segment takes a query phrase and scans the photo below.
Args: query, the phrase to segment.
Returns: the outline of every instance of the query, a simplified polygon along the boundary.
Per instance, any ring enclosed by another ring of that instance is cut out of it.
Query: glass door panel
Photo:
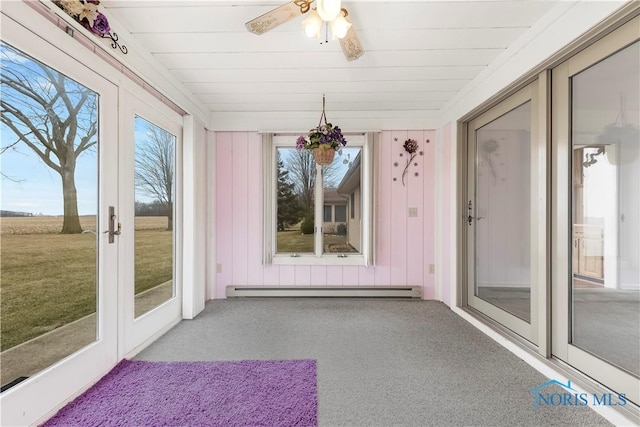
[[[529,101],[476,130],[476,224],[476,267],[475,296],[527,322],[531,320],[531,269],[530,194],[531,134],[531,102]]]
[[[640,267],[640,42],[637,42],[571,77],[572,206],[572,250],[570,343],[637,377],[640,375]]]
[[[0,97],[2,108],[0,129],[1,149],[0,287],[1,345],[0,355],[2,391],[0,395],[0,425],[34,425],[45,415],[104,374],[117,363],[117,238],[103,233],[109,229],[109,207],[117,205],[117,179],[106,179],[104,171],[117,170],[117,88],[93,71],[68,56],[5,14],[3,9],[0,55],[2,81]]]
[[[0,42],[0,57],[2,65],[2,112],[0,160],[2,164],[2,216],[0,224],[1,275],[1,338],[0,347],[1,381],[4,391],[97,340],[98,336],[98,226],[99,115],[100,95],[94,91],[4,42]]]
[[[552,72],[552,134],[554,195],[552,233],[552,249],[555,261],[552,265],[552,354],[616,392],[625,394],[627,400],[640,405],[640,201],[640,32],[640,17],[636,17],[586,49],[554,68]]]
[[[182,308],[180,281],[181,273],[178,261],[182,253],[179,238],[182,227],[180,208],[181,202],[180,180],[181,168],[182,117],[141,90],[133,93],[121,88],[120,129],[121,143],[119,161],[120,169],[120,202],[122,221],[121,249],[119,253],[120,273],[123,289],[122,333],[120,337],[120,356],[125,357],[136,352],[138,348],[179,321]]]
[[[467,284],[467,304],[535,344],[538,340],[537,327],[537,302],[536,267],[533,249],[543,231],[534,224],[532,213],[538,210],[535,180],[541,172],[533,165],[539,165],[538,155],[540,143],[536,137],[538,84],[536,80],[468,123],[468,194],[466,222],[468,263]]]
[[[160,127],[136,115],[135,120],[135,237],[135,307],[134,314],[138,317],[169,300],[175,295],[174,280],[174,236],[173,229],[175,182],[174,165],[175,159],[176,137]]]

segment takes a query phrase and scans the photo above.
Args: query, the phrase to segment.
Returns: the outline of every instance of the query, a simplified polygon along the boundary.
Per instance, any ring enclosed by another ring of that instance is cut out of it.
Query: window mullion
[[[316,257],[321,257],[323,253],[323,232],[322,228],[324,219],[323,203],[324,197],[322,166],[316,164],[316,175],[314,193],[314,211],[315,209],[314,222],[315,229],[314,238],[314,251]]]

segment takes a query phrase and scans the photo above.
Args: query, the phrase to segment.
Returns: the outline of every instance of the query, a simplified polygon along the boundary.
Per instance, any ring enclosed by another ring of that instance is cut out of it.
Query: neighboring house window
[[[373,135],[347,135],[348,142],[341,155],[336,154],[334,162],[330,165],[322,167],[317,166],[311,153],[304,150],[300,151],[295,148],[296,135],[264,135],[265,149],[265,212],[265,263],[284,264],[323,264],[368,265],[372,263],[372,171],[372,157]],[[356,209],[363,214],[361,220],[347,222],[347,205],[362,204]],[[350,202],[351,194],[356,191],[366,196]]]
[[[350,218],[353,219],[355,218],[355,193],[351,193],[350,198]]]
[[[330,205],[324,205],[324,222],[332,222],[332,206]]]

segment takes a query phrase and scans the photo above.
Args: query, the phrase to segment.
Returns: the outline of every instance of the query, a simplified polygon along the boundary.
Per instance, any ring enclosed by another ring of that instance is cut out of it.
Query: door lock
[[[116,235],[121,235],[121,223],[118,222],[116,231],[115,226],[115,222],[116,218],[114,206],[109,206],[109,226],[108,230],[103,233],[107,234],[108,232],[109,238],[108,243],[114,243]]]

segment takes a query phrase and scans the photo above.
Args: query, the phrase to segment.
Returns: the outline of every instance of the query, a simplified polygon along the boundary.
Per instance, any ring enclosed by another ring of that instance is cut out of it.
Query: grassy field
[[[25,218],[2,218],[0,224],[0,350],[5,350],[63,325],[95,312],[96,302],[96,251],[95,236],[91,233],[71,235],[56,234],[61,229],[62,217],[29,217]],[[163,217],[141,217],[136,219],[136,294],[172,279],[172,233],[166,230],[167,219]],[[84,229],[95,229],[95,218],[84,216],[81,220]]]

